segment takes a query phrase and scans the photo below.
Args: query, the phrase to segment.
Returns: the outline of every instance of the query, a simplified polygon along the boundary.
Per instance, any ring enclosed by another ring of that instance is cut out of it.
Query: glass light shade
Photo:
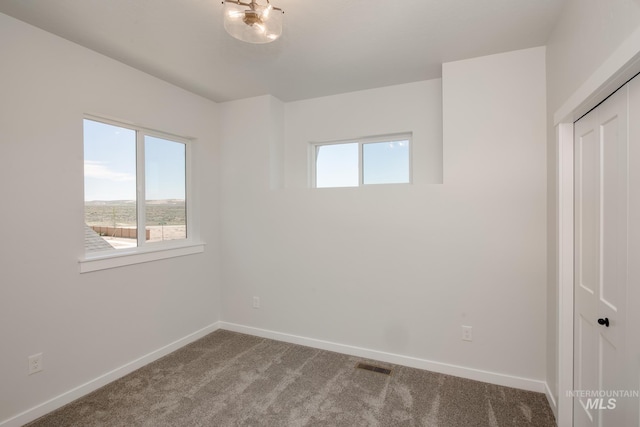
[[[253,9],[249,6],[241,5],[228,1],[224,1],[224,27],[227,32],[236,39],[250,43],[268,43],[277,39],[282,33],[282,18],[283,12],[280,10],[276,10],[263,0],[264,4],[254,3]]]

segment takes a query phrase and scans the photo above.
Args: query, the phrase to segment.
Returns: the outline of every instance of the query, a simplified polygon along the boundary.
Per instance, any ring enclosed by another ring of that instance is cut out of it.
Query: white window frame
[[[398,133],[370,136],[340,140],[317,142],[311,142],[309,149],[309,168],[310,174],[309,179],[310,187],[316,189],[328,189],[355,188],[375,186],[402,185],[408,185],[413,183],[413,168],[412,164],[413,154],[413,132],[402,132]],[[397,183],[364,184],[363,154],[363,146],[370,143],[377,143],[398,141],[406,139],[409,143],[408,173],[409,177],[408,182]],[[318,148],[322,146],[345,144],[353,144],[358,143],[358,185],[349,187],[317,187],[317,172],[316,168],[317,164],[317,160]]]
[[[137,247],[124,249],[116,249],[91,253],[86,253],[83,248],[84,255],[79,259],[80,273],[95,271],[199,253],[204,252],[204,243],[200,240],[197,219],[193,209],[194,205],[192,183],[192,149],[193,139],[188,138],[127,123],[92,115],[84,114],[83,119],[132,130],[136,132],[136,188],[137,224],[145,225],[146,221],[145,202],[145,146],[144,139],[146,135],[185,144],[185,179],[186,239],[181,239],[148,243],[145,239],[146,233],[142,232],[137,233]],[[84,213],[84,195],[82,208]],[[83,175],[83,190],[84,188],[84,173]]]

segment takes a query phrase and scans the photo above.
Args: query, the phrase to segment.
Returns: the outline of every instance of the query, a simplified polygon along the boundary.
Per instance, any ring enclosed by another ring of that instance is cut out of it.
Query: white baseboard
[[[547,398],[547,400],[553,412],[554,416],[557,420],[558,416],[557,411],[557,404],[552,392],[549,387],[548,383],[545,382],[545,394]]]
[[[216,322],[158,349],[98,377],[19,414],[0,422],[0,427],[19,427],[69,403],[73,401],[150,363],[220,328],[220,322]]]
[[[497,373],[438,362],[358,347],[272,331],[226,322],[220,322],[220,329],[232,331],[287,342],[330,351],[396,364],[430,371],[494,384],[503,386],[544,393],[546,389],[546,383],[542,381]]]

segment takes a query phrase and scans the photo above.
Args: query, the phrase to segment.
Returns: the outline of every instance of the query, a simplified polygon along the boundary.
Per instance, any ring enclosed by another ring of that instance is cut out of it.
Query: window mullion
[[[146,207],[145,174],[145,136],[143,132],[137,131],[136,134],[136,178],[137,188],[136,195],[137,217],[137,243],[138,247],[142,247],[146,242]]]

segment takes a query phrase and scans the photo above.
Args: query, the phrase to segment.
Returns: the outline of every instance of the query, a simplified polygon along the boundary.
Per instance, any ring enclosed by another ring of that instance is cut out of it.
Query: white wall
[[[444,134],[444,187],[456,195],[457,205],[451,216],[459,220],[457,234],[457,270],[448,274],[459,279],[452,283],[466,290],[463,301],[466,309],[474,313],[477,319],[470,319],[485,341],[476,343],[479,348],[467,363],[475,367],[536,379],[544,378],[546,238],[545,117],[545,49],[541,47],[457,62],[443,64]]]
[[[548,278],[547,309],[549,313],[547,331],[547,382],[556,401],[565,391],[559,390],[558,333],[558,270],[557,258],[558,230],[557,208],[558,188],[558,163],[556,133],[553,120],[554,113],[566,103],[578,91],[595,76],[603,76],[601,68],[624,43],[628,43],[630,37],[635,33],[636,37],[640,26],[640,0],[568,0],[554,30],[548,39],[546,60],[547,68],[547,85],[548,147],[547,151],[548,179]]]
[[[380,356],[391,354],[437,363],[431,368],[445,370],[452,365],[464,366],[466,375],[479,370],[537,381],[545,377],[545,108],[544,47],[443,65],[443,81],[435,80],[284,104],[268,96],[222,104],[222,207],[223,320],[254,332],[271,332],[350,346],[347,350],[370,349]],[[414,130],[414,185],[334,189],[307,189],[307,142],[389,133]],[[284,189],[270,190],[270,137],[276,131],[271,120],[284,123]],[[462,324],[474,326],[474,340],[471,344],[460,340]],[[442,101],[441,83],[444,88],[444,169],[441,169]],[[261,309],[251,309],[252,296],[261,297]]]
[[[220,318],[220,277],[218,257],[217,167],[217,105],[88,50],[0,14],[0,205],[1,243],[0,248],[0,423],[18,414],[212,324]],[[79,275],[78,259],[83,254],[83,156],[82,120],[84,113],[94,113],[181,135],[195,137],[196,196],[202,220],[202,236],[207,245],[204,253],[172,259]],[[45,371],[27,376],[27,356],[43,351]]]
[[[595,71],[630,34],[640,26],[640,0],[568,0],[547,43],[548,101],[550,109],[549,113],[553,114]]]

